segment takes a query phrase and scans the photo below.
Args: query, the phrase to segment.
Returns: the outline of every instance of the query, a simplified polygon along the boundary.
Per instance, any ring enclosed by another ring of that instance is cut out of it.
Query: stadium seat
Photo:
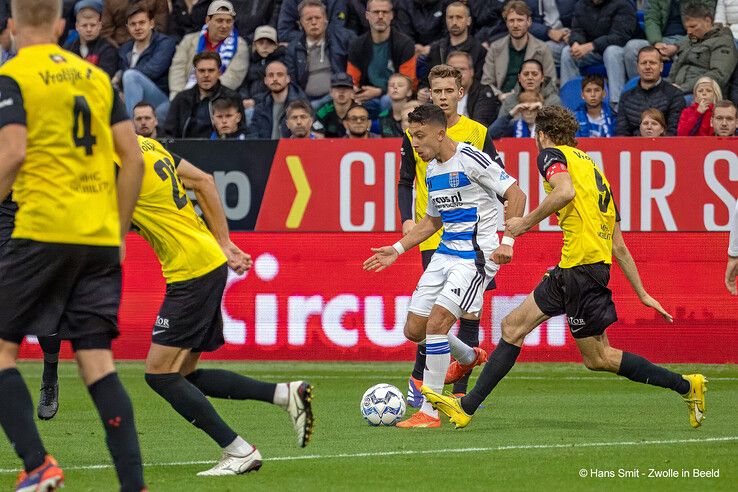
[[[607,78],[607,74],[606,69],[604,64],[598,64],[594,65],[587,66],[579,68],[582,75],[599,75],[603,77],[603,78]]]
[[[573,111],[583,102],[581,95],[581,84],[584,77],[578,77],[567,82],[560,88],[559,95],[563,106]]]
[[[624,86],[623,85],[622,93],[624,93],[636,87],[640,79],[640,77],[634,77],[626,82]]]
[[[645,31],[645,11],[643,10],[638,10],[637,13],[637,18],[639,26],[642,31]]]

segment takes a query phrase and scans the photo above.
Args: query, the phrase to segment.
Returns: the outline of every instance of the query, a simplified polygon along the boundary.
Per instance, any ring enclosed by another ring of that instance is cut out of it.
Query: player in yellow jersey
[[[541,110],[536,119],[536,139],[539,149],[538,168],[545,181],[546,197],[537,208],[522,218],[511,218],[506,221],[507,230],[515,236],[521,235],[555,212],[565,237],[560,264],[546,274],[536,289],[502,321],[502,338],[484,367],[474,388],[464,397],[456,398],[440,395],[423,387],[422,393],[459,428],[468,425],[476,409],[514,365],[526,335],[549,318],[563,314],[567,315],[570,331],[581,353],[585,366],[591,370],[612,372],[634,381],[670,389],[682,395],[689,408],[691,426],[701,426],[705,410],[704,396],[706,379],[700,373],[683,376],[656,365],[637,355],[610,347],[605,329],[618,319],[608,286],[613,255],[643,304],[655,310],[671,323],[673,318],[644,288],[634,261],[623,239],[617,211],[609,184],[603,173],[586,153],[577,149],[574,137],[579,125],[571,111],[558,107],[546,107]]]
[[[141,183],[143,164],[133,127],[106,73],[55,44],[64,27],[59,0],[12,0],[12,19],[8,24],[18,43],[19,54],[0,68],[0,199],[5,199],[11,190],[18,207],[12,238],[0,253],[0,413],[0,423],[25,467],[16,484],[16,491],[54,490],[65,480],[61,469],[46,451],[34,423],[31,397],[15,364],[19,346],[26,335],[58,335],[71,341],[82,376],[102,421],[108,446],[123,490],[139,492],[145,488],[140,452],[131,402],[115,371],[110,343],[118,335],[117,318],[121,285],[121,238],[126,234]],[[112,163],[114,151],[120,155],[123,163],[117,181]]]
[[[447,135],[454,141],[467,143],[486,153],[502,167],[504,166],[484,126],[458,113],[458,104],[463,95],[461,74],[457,69],[447,65],[439,65],[430,70],[429,79],[432,102],[443,110],[448,122]],[[402,157],[398,187],[398,202],[404,235],[408,233],[416,223],[422,219],[427,208],[428,192],[426,181],[427,162],[423,161],[413,149],[411,136],[407,130],[403,136]],[[484,363],[487,354],[479,347],[479,318],[465,313],[460,320],[458,336],[460,340],[476,349],[478,356],[476,361],[461,370],[453,388],[454,394],[462,394],[466,392],[469,375],[474,364]],[[424,402],[420,392],[426,363],[425,348],[424,344],[418,344],[415,365],[408,382],[407,402],[413,407],[420,408]],[[433,254],[440,242],[442,230],[441,230],[419,245],[424,271],[429,264]],[[413,216],[413,186],[415,190],[415,211]],[[488,288],[494,288],[494,279]],[[416,420],[424,414],[417,414]],[[458,370],[458,363],[453,366]]]
[[[223,449],[223,457],[217,465],[199,475],[233,475],[258,470],[263,461],[258,450],[233,431],[218,415],[205,396],[238,400],[260,400],[280,406],[290,413],[299,446],[306,446],[312,432],[312,385],[301,381],[275,384],[254,380],[226,370],[197,369],[200,353],[219,349],[224,343],[221,303],[229,268],[242,275],[251,267],[251,258],[231,242],[226,218],[213,178],[187,161],[167,151],[155,140],[139,136],[138,141],[144,158],[145,170],[140,196],[132,218],[133,227],[153,248],[160,262],[167,285],[165,298],[153,326],[151,347],[146,362],[146,380],[150,387],[171,404],[178,413],[208,434]],[[193,190],[206,221],[199,218],[185,191]]]
[[[166,295],[152,330],[152,343],[146,362],[146,380],[150,387],[171,404],[178,413],[208,434],[223,450],[222,460],[212,468],[197,475],[207,476],[240,474],[258,470],[263,462],[258,450],[234,432],[219,416],[205,396],[238,400],[260,400],[280,406],[290,414],[299,446],[305,447],[312,433],[312,385],[302,381],[275,384],[254,380],[230,371],[210,369],[196,369],[201,352],[215,350],[224,344],[221,302],[227,279],[229,266],[241,275],[251,267],[251,258],[234,245],[229,238],[227,222],[213,178],[179,157],[168,152],[155,140],[138,137],[145,162],[145,172],[141,194],[133,216],[134,227],[151,245],[159,258],[167,284]],[[204,215],[207,225],[197,215],[185,192],[186,188],[193,190]]]

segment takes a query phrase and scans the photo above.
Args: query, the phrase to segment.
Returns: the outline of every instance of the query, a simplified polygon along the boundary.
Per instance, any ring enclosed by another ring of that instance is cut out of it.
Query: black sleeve
[[[8,76],[0,76],[0,129],[10,124],[17,124],[26,126],[26,115],[21,90],[17,82],[12,78]]]
[[[170,151],[168,151],[172,157],[174,162],[173,163],[175,167],[176,169],[184,159],[182,157],[175,153]]]
[[[621,221],[621,217],[619,213],[619,208],[618,210],[617,204],[614,203],[614,196],[613,198],[613,204],[615,209],[616,217],[616,222],[620,222]]]
[[[546,173],[549,167],[556,163],[567,164],[566,158],[560,149],[553,148],[547,148],[540,152],[537,159],[537,165],[540,173],[545,179]]]
[[[497,151],[492,138],[490,132],[487,132],[485,136],[484,142],[483,146],[482,151],[488,155],[497,163],[504,169],[504,164]]]
[[[416,175],[415,168],[415,160],[411,142],[407,134],[404,134],[402,143],[400,175],[398,183],[398,205],[402,222],[413,219],[412,201],[413,188]]]
[[[117,90],[113,88],[113,96],[110,122],[111,126],[116,124],[130,119],[125,108],[125,107]]]

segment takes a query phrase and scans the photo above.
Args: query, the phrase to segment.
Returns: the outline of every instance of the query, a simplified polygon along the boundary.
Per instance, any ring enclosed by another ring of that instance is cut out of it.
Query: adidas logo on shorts
[[[451,289],[451,290],[456,296],[460,296],[460,289],[458,288],[453,288],[455,289]]]

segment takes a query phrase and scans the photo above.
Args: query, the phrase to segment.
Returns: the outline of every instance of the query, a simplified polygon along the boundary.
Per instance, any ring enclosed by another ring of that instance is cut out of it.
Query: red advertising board
[[[400,230],[396,200],[396,185],[400,160],[400,139],[344,140],[320,140],[310,141],[285,139],[279,142],[256,225],[256,231],[321,231],[325,232],[386,231]],[[623,231],[727,231],[729,212],[738,193],[738,138],[688,137],[652,139],[638,138],[580,139],[580,147],[601,164],[612,187],[621,214]],[[529,195],[528,207],[534,208],[543,198],[542,180],[536,166],[537,151],[533,139],[504,139],[495,143],[505,161],[507,171],[518,179],[521,187]],[[555,220],[541,224],[541,230],[556,230]]]
[[[418,250],[406,253],[388,270],[378,273],[363,272],[361,264],[370,254],[369,247],[390,244],[397,240],[397,233],[299,233],[234,233],[233,240],[256,259],[254,268],[244,278],[231,274],[223,303],[227,345],[208,357],[216,359],[396,361],[413,359],[414,345],[403,338],[403,326],[408,302],[421,272]],[[618,268],[614,266],[611,283],[620,321],[607,330],[611,344],[661,362],[738,363],[738,300],[728,295],[723,285],[727,239],[727,233],[629,233],[625,235],[647,289],[676,317],[671,326],[640,303]],[[158,263],[147,243],[133,233],[128,239],[127,259],[124,268],[124,290],[120,316],[122,336],[113,344],[117,359],[140,359],[145,357],[164,286]],[[558,233],[529,233],[516,241],[514,261],[500,270],[497,290],[486,294],[481,332],[483,346],[490,348],[500,335],[500,320],[536,286],[546,269],[557,263],[562,239]],[[579,355],[563,318],[551,319],[527,338],[520,360],[533,361],[579,361]],[[39,357],[39,346],[25,342],[21,356]],[[65,343],[63,355],[71,355]]]

